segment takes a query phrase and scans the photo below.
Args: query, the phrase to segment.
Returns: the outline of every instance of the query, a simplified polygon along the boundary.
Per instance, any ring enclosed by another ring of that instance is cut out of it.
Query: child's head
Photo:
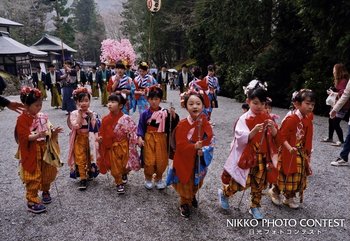
[[[269,96],[268,98],[267,96],[265,104],[265,109],[267,114],[270,114],[272,110],[272,100]]]
[[[87,88],[83,87],[80,87],[73,91],[73,98],[76,102],[79,108],[83,110],[84,111],[88,110],[88,109],[90,106],[90,101],[91,97],[89,93]]]
[[[30,114],[35,115],[41,110],[42,106],[42,94],[39,89],[29,87],[25,87],[21,89],[20,98],[21,102],[25,105],[25,107]]]
[[[126,102],[126,99],[120,94],[111,94],[108,98],[108,108],[110,112],[115,113],[120,113],[118,112],[122,109]]]
[[[296,107],[304,116],[312,112],[314,108],[316,99],[315,93],[312,90],[308,89],[301,89],[296,95],[294,99],[295,101],[295,105]]]
[[[215,73],[215,66],[214,65],[210,65],[207,67],[208,73],[209,76],[213,76]]]
[[[200,67],[199,66],[195,66],[193,69],[193,73],[194,77],[199,78],[197,79],[202,79],[203,75],[202,77],[202,71]]]
[[[184,105],[187,110],[192,118],[193,119],[195,119],[202,113],[204,105],[204,101],[203,97],[200,93],[191,91],[184,96]]]
[[[241,107],[243,112],[244,113],[248,111],[249,110],[249,106],[248,103],[243,103]]]
[[[248,103],[251,110],[254,114],[259,114],[265,110],[265,105],[267,98],[267,91],[263,88],[261,87],[258,87],[248,90],[247,97],[248,95],[247,103]]]
[[[123,62],[122,61],[118,61],[116,64],[116,67],[115,65],[117,75],[122,76],[124,75],[126,68]]]
[[[161,88],[154,86],[150,88],[149,87],[148,96],[147,94],[147,99],[150,105],[151,109],[155,110],[159,108],[160,103],[163,96],[163,92]]]
[[[139,67],[138,65],[138,70],[139,74],[143,77],[147,74],[149,66],[148,65],[146,62],[140,62]]]

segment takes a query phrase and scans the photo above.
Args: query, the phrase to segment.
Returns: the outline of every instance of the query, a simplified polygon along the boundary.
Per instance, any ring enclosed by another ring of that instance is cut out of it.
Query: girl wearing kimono
[[[209,165],[211,161],[212,157],[213,146],[211,145],[213,137],[213,132],[211,126],[203,113],[204,98],[197,92],[190,91],[185,97],[184,102],[186,108],[189,113],[188,117],[181,120],[175,129],[175,144],[176,142],[175,153],[173,163],[173,168],[169,170],[167,180],[168,185],[172,184],[180,197],[180,215],[187,218],[190,216],[190,208],[193,207],[198,208],[198,202],[195,196],[198,191],[201,187]]]
[[[267,164],[271,157],[271,149],[277,149],[271,147],[275,144],[277,132],[277,126],[265,111],[265,104],[267,97],[267,92],[259,83],[248,91],[248,102],[250,109],[239,118],[235,127],[234,139],[231,144],[231,151],[229,156],[225,163],[222,178],[223,183],[222,188],[218,190],[220,204],[223,209],[229,209],[229,197],[233,195],[238,191],[242,191],[250,187],[251,189],[251,202],[249,211],[255,219],[262,219],[263,216],[260,210],[260,204],[263,190],[267,187]],[[274,166],[277,167],[277,159],[273,157]]]
[[[108,98],[108,108],[110,112],[107,116],[103,117],[98,140],[100,144],[99,146],[100,158],[98,162],[101,174],[105,174],[109,169],[114,179],[118,194],[125,194],[125,189],[124,185],[127,183],[127,175],[130,170],[138,171],[140,168],[140,163],[136,145],[137,147],[137,137],[136,132],[137,126],[130,116],[123,113],[122,110],[126,102],[125,98],[120,94],[111,94]]]
[[[149,87],[157,85],[158,86],[157,82],[151,75],[147,74],[148,70],[148,66],[146,62],[141,62],[139,65],[138,69],[139,75],[133,80],[132,87],[132,92],[134,100],[133,109],[134,107],[134,112],[136,111],[136,107],[137,107],[140,115],[147,109],[149,108],[149,104],[147,99],[148,89]]]
[[[57,168],[62,166],[59,157],[60,151],[58,143],[58,133],[63,132],[61,127],[54,128],[48,119],[48,116],[40,112],[42,105],[42,93],[37,89],[25,87],[21,90],[20,98],[25,107],[25,109],[17,120],[15,131],[15,136],[18,142],[19,146],[16,156],[20,161],[20,176],[25,186],[26,191],[27,207],[28,211],[38,214],[46,211],[46,207],[42,204],[49,204],[52,200],[49,192],[51,184],[55,179],[57,174]],[[42,191],[42,195],[41,200],[38,196],[39,189]]]
[[[116,63],[116,75],[112,76],[108,84],[107,89],[109,93],[109,94],[116,93],[114,94],[119,94],[123,93],[126,97],[126,102],[123,106],[122,112],[127,115],[129,115],[129,111],[131,108],[132,99],[131,98],[131,91],[132,79],[125,74],[126,67],[125,67],[124,63],[120,61]]]
[[[312,148],[313,126],[312,122],[313,118],[312,112],[315,104],[315,94],[310,90],[305,89],[300,91],[299,91],[295,98],[296,111],[285,118],[282,123],[280,129],[280,135],[282,146],[281,152],[279,156],[279,165],[280,169],[278,174],[277,183],[269,192],[272,202],[276,204],[281,204],[280,193],[284,194],[283,204],[294,209],[300,207],[296,200],[296,193],[299,193],[300,203],[303,203],[303,193],[307,185],[307,176],[311,175],[310,159]]]
[[[81,87],[73,91],[73,97],[78,107],[78,110],[73,111],[68,118],[68,125],[71,130],[69,142],[70,147],[68,157],[68,164],[70,167],[70,177],[75,178],[80,176],[79,190],[86,190],[87,186],[87,180],[98,176],[98,171],[96,161],[98,156],[97,149],[97,144],[96,140],[98,131],[99,122],[97,114],[89,109],[91,96],[88,92],[87,88]]]

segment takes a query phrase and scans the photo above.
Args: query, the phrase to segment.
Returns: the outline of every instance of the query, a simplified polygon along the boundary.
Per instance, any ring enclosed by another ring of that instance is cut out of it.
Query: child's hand
[[[78,109],[78,113],[82,116],[83,114],[83,110],[82,109]]]
[[[296,147],[291,147],[289,150],[289,151],[291,155],[296,154],[298,150],[297,149]]]
[[[144,141],[141,136],[140,138],[139,136],[138,140],[138,144],[140,147],[144,146]]]
[[[264,128],[264,123],[260,123],[262,124],[258,124],[252,129],[252,133],[253,131],[256,135],[257,132],[262,132]]]
[[[52,132],[53,132],[53,135],[56,135],[60,133],[63,133],[63,128],[59,127],[55,127],[57,128],[54,128]]]
[[[273,136],[276,135],[277,131],[276,127],[275,126],[275,122],[274,124],[273,120],[268,120],[265,122],[265,126],[271,130]]]
[[[195,144],[195,149],[200,150],[202,147],[202,141],[197,141]]]
[[[96,138],[96,140],[98,143],[102,143],[102,138],[103,137],[99,136]]]

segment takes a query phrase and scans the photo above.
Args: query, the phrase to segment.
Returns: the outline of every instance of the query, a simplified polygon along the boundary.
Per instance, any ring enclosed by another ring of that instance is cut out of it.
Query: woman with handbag
[[[336,64],[333,69],[334,81],[334,87],[327,90],[328,97],[325,103],[333,107],[337,101],[342,95],[345,89],[349,79],[349,75],[344,65],[342,64]],[[324,138],[321,142],[331,142],[333,146],[341,146],[344,142],[343,132],[340,123],[344,118],[350,107],[350,102],[348,101],[336,114],[335,118],[329,118],[329,123],[328,138]],[[339,141],[333,143],[333,135],[334,131],[336,131]]]

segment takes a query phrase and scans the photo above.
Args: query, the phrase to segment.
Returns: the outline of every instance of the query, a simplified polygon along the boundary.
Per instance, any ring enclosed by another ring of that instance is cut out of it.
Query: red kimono
[[[199,120],[193,122],[189,117],[180,121],[175,130],[176,149],[175,152],[173,166],[175,170],[180,182],[184,184],[188,182],[190,178],[193,174],[196,158],[197,151],[195,148],[195,143],[199,140],[198,135],[202,139],[202,146],[209,146],[213,137],[213,134],[211,126],[204,115],[201,115],[200,136],[198,133],[199,124]]]
[[[102,143],[99,145],[100,159],[98,162],[98,165],[102,174],[105,174],[110,167],[110,163],[109,156],[106,151],[111,148],[114,142],[115,135],[113,131],[119,120],[123,115],[123,111],[122,113],[121,111],[116,115],[109,114],[102,119],[102,124],[99,131],[99,136],[103,137],[102,138]]]
[[[309,156],[311,155],[312,146],[313,128],[312,120],[314,115],[310,115],[304,118],[301,114],[300,111],[296,111],[295,113],[289,116],[283,121],[280,129],[281,143],[287,141],[292,147],[301,146],[306,155]],[[281,159],[282,161],[282,170],[285,175],[289,175],[292,174],[297,173],[297,166],[296,161],[297,155],[292,156],[288,150],[282,145]]]
[[[37,150],[36,145],[36,141],[29,141],[29,136],[31,133],[30,128],[35,118],[27,113],[23,112],[17,119],[16,129],[15,130],[16,136],[18,140],[21,160],[21,163],[24,169],[25,170],[31,173],[33,173],[36,169],[36,162],[37,156],[36,154]]]

